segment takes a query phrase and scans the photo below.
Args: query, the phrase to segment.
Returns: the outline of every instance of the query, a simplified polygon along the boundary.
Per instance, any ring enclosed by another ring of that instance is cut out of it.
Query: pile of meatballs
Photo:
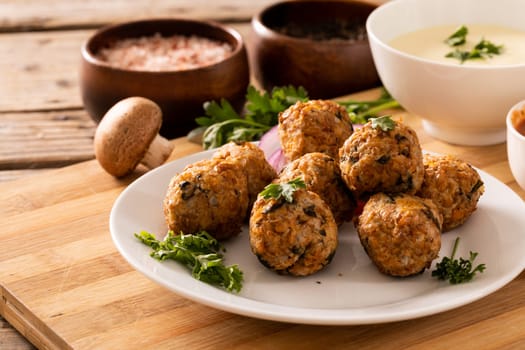
[[[421,273],[437,258],[441,245],[441,234],[463,224],[475,210],[484,188],[481,178],[473,167],[453,156],[423,154],[418,138],[414,130],[401,122],[392,120],[389,128],[379,127],[370,121],[359,128],[354,129],[345,108],[330,100],[311,100],[307,102],[298,102],[280,114],[278,128],[282,150],[288,162],[279,173],[268,163],[262,150],[254,143],[229,143],[217,149],[211,158],[188,165],[171,179],[163,205],[166,221],[170,230],[175,232],[194,233],[203,229],[221,241],[237,235],[244,224],[248,223],[250,248],[264,266],[281,274],[300,276],[310,275],[322,269],[330,263],[338,247],[338,228],[347,220],[353,223],[365,252],[382,273],[393,276],[409,276]],[[293,201],[258,195],[269,184],[284,184],[299,177],[306,186],[293,191]]]

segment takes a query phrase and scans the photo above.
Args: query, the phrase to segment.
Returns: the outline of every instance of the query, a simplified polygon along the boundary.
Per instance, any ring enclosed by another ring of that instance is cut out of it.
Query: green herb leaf
[[[446,43],[451,46],[458,46],[466,43],[466,36],[468,33],[468,29],[466,26],[462,25],[452,34],[445,40]]]
[[[297,190],[306,188],[304,181],[298,177],[286,183],[279,184],[273,183],[268,185],[260,192],[260,196],[266,199],[272,198],[279,199],[282,197],[286,202],[291,203],[293,202],[293,193]]]
[[[446,54],[445,57],[458,59],[462,63],[468,60],[477,59],[484,59],[492,57],[492,56],[501,54],[504,45],[497,45],[483,38],[470,50],[460,49],[458,48]],[[466,37],[468,30],[465,26],[461,26],[458,30],[445,40],[448,45],[456,47],[466,43]]]
[[[219,252],[222,248],[218,241],[206,232],[204,231],[194,234],[181,234],[175,235],[173,231],[169,231],[163,241],[157,240],[153,234],[142,230],[139,234],[135,233],[135,237],[145,244],[152,248],[151,256],[160,261],[171,259],[176,261],[184,265],[190,269],[194,278],[206,283],[222,287],[231,292],[238,292],[242,289],[243,274],[237,265],[225,266],[223,263],[223,255]]]
[[[244,116],[239,115],[234,109],[229,102],[223,99],[218,104],[215,100],[204,103],[205,116],[196,118],[196,123],[202,127],[206,127],[202,140],[202,144],[205,149],[215,148],[231,141],[250,141],[259,140],[262,135],[272,127],[278,123],[278,114],[299,101],[308,101],[308,92],[302,87],[286,86],[274,88],[270,93],[259,91],[254,87],[250,85],[247,90]],[[346,108],[353,124],[364,124],[382,110],[401,107],[383,87],[381,96],[377,100],[361,101],[350,100],[337,102]]]
[[[386,132],[395,128],[396,124],[394,120],[392,120],[390,116],[383,116],[381,117],[375,118],[371,118],[371,125],[373,129],[381,128],[382,130]]]
[[[467,60],[478,59],[485,59],[490,58],[494,55],[498,55],[502,53],[503,45],[496,45],[493,43],[484,39],[482,39],[472,50],[468,51],[461,50],[457,49],[447,54],[446,57],[454,58],[458,59],[462,63]]]
[[[450,58],[454,58],[459,60],[461,62],[459,63],[464,63],[467,59],[471,58],[470,56],[470,52],[468,51],[464,51],[457,49],[448,53],[447,53],[445,57]]]
[[[271,126],[261,124],[245,119],[230,119],[210,125],[204,132],[203,137],[203,146],[205,149],[216,148],[230,141],[251,141],[260,138],[260,136],[271,128]]]
[[[448,280],[451,285],[471,281],[477,272],[482,273],[486,268],[485,264],[480,264],[474,267],[473,268],[473,263],[479,253],[475,252],[469,252],[469,259],[459,258],[459,260],[454,258],[459,242],[459,236],[455,241],[452,253],[450,257],[444,257],[441,262],[436,264],[436,269],[432,271],[432,276],[442,280]]]
[[[216,123],[231,119],[235,119],[240,118],[238,114],[229,102],[225,99],[221,99],[220,104],[215,101],[211,101],[205,102],[203,106],[206,116],[197,118],[196,119],[197,124],[203,126],[209,126]]]
[[[278,123],[278,114],[290,106],[299,101],[308,101],[308,95],[305,89],[301,87],[297,88],[292,86],[276,87],[272,89],[271,94],[264,92],[260,92],[252,86],[249,86],[246,97],[247,101],[246,106],[246,119],[252,120],[262,124],[273,126]]]
[[[468,194],[469,196],[473,194],[479,189],[483,187],[484,185],[483,181],[479,180],[478,180],[474,186],[473,186],[471,190]]]
[[[292,86],[281,87],[277,87],[272,90],[271,94],[264,92],[260,92],[251,85],[247,89],[245,109],[245,114],[242,116],[237,113],[228,101],[221,99],[220,103],[213,101],[209,101],[204,104],[205,116],[196,118],[196,124],[203,126],[208,126],[203,136],[203,147],[206,149],[218,147],[230,141],[251,141],[258,140],[261,136],[278,122],[278,115],[287,108],[298,101],[305,101],[309,99],[306,91],[303,87],[296,88]]]
[[[385,88],[382,88],[381,96],[378,99],[369,101],[358,101],[354,100],[338,101],[339,104],[345,106],[353,124],[364,124],[371,118],[376,117],[376,114],[386,109],[400,108],[400,104],[395,100]]]
[[[480,42],[475,45],[474,50],[475,51],[479,52],[480,57],[492,57],[492,55],[497,55],[501,54],[503,47],[503,45],[497,45],[485,39],[481,39]]]

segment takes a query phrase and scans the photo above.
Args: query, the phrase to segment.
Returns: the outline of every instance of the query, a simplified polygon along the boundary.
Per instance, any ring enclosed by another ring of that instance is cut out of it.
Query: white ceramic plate
[[[335,258],[325,270],[305,278],[278,275],[262,266],[250,251],[247,228],[236,239],[226,242],[226,264],[238,264],[244,273],[245,280],[241,293],[233,294],[193,279],[189,271],[174,261],[159,262],[149,256],[150,248],[139,242],[132,234],[145,230],[153,233],[159,238],[163,238],[167,230],[162,211],[162,202],[170,179],[186,165],[211,156],[211,150],[189,156],[169,163],[142,176],[126,188],[115,202],[110,215],[110,229],[113,240],[118,250],[133,267],[154,281],[187,298],[206,305],[238,314],[265,319],[296,323],[336,325],[369,324],[409,319],[433,314],[461,306],[481,298],[497,290],[509,282],[522,272],[525,266],[525,204],[513,191],[493,177],[480,171],[486,190],[478,205],[478,209],[464,225],[443,235],[440,257],[434,262],[451,253],[454,240],[457,236],[461,237],[457,256],[468,257],[469,249],[479,253],[476,263],[485,263],[487,267],[484,273],[476,275],[473,281],[458,285],[452,285],[431,277],[430,270],[416,277],[404,278],[395,278],[382,275],[371,262],[365,253],[351,224],[345,224],[340,230],[340,242]]]

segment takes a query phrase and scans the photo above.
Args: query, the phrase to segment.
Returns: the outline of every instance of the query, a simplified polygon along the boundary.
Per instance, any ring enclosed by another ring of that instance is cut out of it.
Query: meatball
[[[274,179],[278,176],[273,167],[267,162],[264,152],[256,145],[250,142],[243,142],[239,143],[231,142],[218,148],[214,154],[213,158],[218,159],[227,159],[240,164],[247,179],[247,183],[249,196],[249,207],[247,217],[251,207],[255,201],[259,192]]]
[[[435,204],[430,200],[402,193],[390,195],[382,193],[378,193],[371,196],[363,209],[363,213],[359,216],[357,230],[360,240],[367,254],[382,273],[393,276],[408,276],[417,274],[430,267],[431,263],[438,255],[441,245],[441,236],[442,218]]]
[[[221,159],[204,160],[188,165],[182,172],[171,179],[163,204],[164,212],[169,229],[175,232],[194,233],[203,229],[220,241],[236,235],[240,232],[248,209],[248,192],[246,176],[239,176],[243,170],[240,164],[229,160]]]
[[[340,151],[340,162],[341,176],[349,188],[358,198],[380,192],[402,192],[413,194],[419,189],[423,181],[424,171],[422,151],[416,132],[408,126],[396,121],[391,129],[385,131],[380,127],[375,127],[370,121],[361,128],[356,130],[345,142]]]
[[[279,115],[278,131],[284,154],[289,161],[296,159],[307,153],[316,152],[320,152],[325,153],[337,160],[339,156],[338,151],[344,142],[353,133],[353,127],[346,109],[335,102],[327,100],[311,100],[307,102],[298,102],[288,108]]]
[[[447,155],[436,155],[424,154],[424,167],[425,171],[423,184],[418,194],[421,197],[431,199],[437,206],[443,217],[443,231],[446,232],[464,223],[476,209],[478,201],[484,191],[484,185],[477,171],[471,166],[465,162],[453,156]]]
[[[339,165],[333,158],[326,154],[315,152],[306,154],[289,163],[284,167],[276,180],[281,183],[290,181],[298,177],[302,178],[306,185],[306,189],[316,193],[328,204],[334,216],[337,225],[341,225],[345,221],[350,221],[356,206],[356,203],[351,193],[347,188],[340,175]]]
[[[288,274],[296,276],[304,276],[312,274],[320,270],[330,263],[335,253],[338,243],[336,223],[328,206],[318,195],[305,189],[298,189],[293,194],[293,202],[287,202],[281,197],[277,199],[259,196],[252,209],[249,225],[250,245],[252,251],[263,265],[281,274]]]

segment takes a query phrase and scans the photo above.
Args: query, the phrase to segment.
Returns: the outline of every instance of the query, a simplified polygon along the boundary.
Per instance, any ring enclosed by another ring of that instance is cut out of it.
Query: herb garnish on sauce
[[[444,41],[451,47],[456,47],[454,51],[447,53],[445,57],[458,59],[463,64],[466,60],[491,58],[492,56],[501,54],[504,45],[497,45],[483,38],[470,50],[461,49],[457,47],[466,44],[466,37],[468,33],[468,27],[462,26]]]
[[[462,25],[452,34],[444,41],[450,46],[458,46],[466,43],[466,36],[468,33],[468,29],[466,26]]]

